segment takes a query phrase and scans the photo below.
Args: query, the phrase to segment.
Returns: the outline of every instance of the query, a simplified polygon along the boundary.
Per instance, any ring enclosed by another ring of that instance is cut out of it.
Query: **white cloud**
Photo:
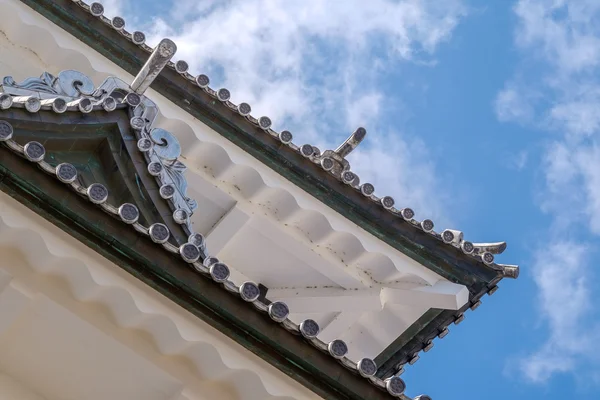
[[[418,217],[441,218],[442,196],[432,196],[441,185],[425,145],[405,135],[401,125],[406,120],[402,113],[407,110],[397,99],[393,104],[385,95],[386,86],[379,81],[385,72],[400,68],[405,61],[433,65],[436,48],[447,39],[466,12],[461,0],[385,0],[357,1],[335,0],[277,1],[267,0],[225,1],[201,1],[183,0],[174,2],[170,14],[153,20],[138,26],[149,33],[149,43],[156,43],[163,37],[169,37],[177,43],[179,49],[176,58],[188,61],[192,73],[206,73],[211,79],[211,86],[230,88],[233,102],[246,102],[252,105],[253,115],[268,115],[274,122],[274,128],[292,130],[296,144],[310,143],[323,149],[334,148],[358,126],[364,126],[369,133],[358,154],[353,157],[353,168],[363,181],[368,180],[375,184],[378,195],[393,195],[400,204],[416,208]],[[143,2],[130,2],[131,10],[143,6]]]
[[[600,38],[598,34],[600,30],[598,23],[600,19],[600,2],[593,0],[519,0],[515,8],[515,12],[519,19],[519,27],[516,37],[517,44],[528,50],[533,50],[557,67],[561,73],[574,73],[598,66],[600,61]]]
[[[600,235],[600,146],[594,144],[577,152],[577,161],[580,172],[582,174],[584,185],[584,191],[586,198],[586,213],[588,217],[591,230],[595,233]]]
[[[529,155],[529,154],[526,150],[522,150],[515,154],[510,161],[511,162],[510,166],[515,169],[521,171],[519,170],[523,170],[526,166],[528,161]]]
[[[600,335],[596,329],[582,329],[583,326],[590,325],[587,319],[592,308],[589,277],[590,273],[588,266],[590,249],[586,246],[578,243],[558,240],[546,246],[536,254],[534,265],[535,281],[539,288],[541,314],[548,322],[550,329],[550,335],[546,342],[534,353],[520,361],[520,366],[526,377],[534,382],[546,382],[553,374],[573,371],[580,363],[600,367],[594,348]]]
[[[501,121],[511,121],[528,122],[532,119],[534,112],[530,98],[513,84],[510,84],[497,94],[494,105],[497,117]]]
[[[600,108],[600,93],[590,93],[589,91],[600,91],[600,82],[590,82],[585,95],[574,98],[567,98],[563,101],[555,105],[550,111],[550,119],[556,128],[562,130],[571,135],[591,136],[597,134],[600,130],[600,113],[597,112]]]
[[[545,187],[541,195],[540,207],[554,218],[548,234],[549,244],[541,246],[535,258],[533,273],[538,290],[541,314],[548,327],[548,337],[538,350],[521,360],[520,367],[526,378],[534,382],[545,382],[556,373],[573,372],[578,376],[597,376],[600,371],[600,351],[593,343],[599,339],[596,328],[598,324],[592,306],[598,300],[590,290],[589,283],[593,278],[593,273],[586,265],[591,261],[590,244],[583,246],[581,242],[593,243],[598,241],[590,233],[600,234],[600,150],[597,144],[600,139],[600,73],[600,3],[596,0],[519,0],[514,9],[519,21],[515,41],[523,51],[527,66],[518,71],[519,79],[506,85],[510,89],[518,87],[518,91],[512,92],[505,90],[498,95],[496,110],[499,119],[515,121],[546,130],[553,135],[544,156]],[[524,98],[519,94],[539,91],[543,96],[530,98],[523,107]]]
[[[100,2],[104,7],[105,10],[104,15],[109,18],[112,18],[116,16],[122,16],[123,14],[124,6],[127,0],[101,0]]]

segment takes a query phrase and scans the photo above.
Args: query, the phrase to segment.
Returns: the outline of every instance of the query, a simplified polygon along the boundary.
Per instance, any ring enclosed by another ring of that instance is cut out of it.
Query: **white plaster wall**
[[[33,392],[29,389],[12,378],[4,374],[0,374],[0,400],[49,400],[44,398]]]

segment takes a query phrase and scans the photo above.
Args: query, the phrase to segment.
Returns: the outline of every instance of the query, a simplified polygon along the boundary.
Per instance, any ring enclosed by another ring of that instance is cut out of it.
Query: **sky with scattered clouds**
[[[350,159],[354,170],[366,181],[373,181],[379,195],[393,195],[398,203],[415,209],[418,218],[434,218],[436,226],[461,228],[467,240],[484,241],[506,240],[510,245],[499,261],[522,266],[520,279],[503,282],[497,294],[483,299],[483,306],[473,313],[404,374],[410,396],[425,392],[435,399],[600,399],[600,318],[596,308],[600,303],[595,284],[598,280],[600,213],[600,0],[243,0],[103,0],[108,17],[121,14],[129,25],[148,33],[151,44],[166,36],[178,43],[178,58],[189,62],[192,73],[205,73],[211,77],[211,86],[230,88],[233,102],[250,102],[254,115],[269,115],[277,128],[291,130],[297,143],[312,143],[323,149],[334,147],[359,125],[368,129],[367,139]]]

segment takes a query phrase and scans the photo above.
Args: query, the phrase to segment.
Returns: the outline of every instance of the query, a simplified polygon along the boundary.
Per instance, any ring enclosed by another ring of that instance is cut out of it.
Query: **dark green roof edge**
[[[479,297],[488,291],[489,286],[500,279],[500,274],[459,250],[414,227],[375,204],[348,186],[343,184],[296,152],[265,133],[245,119],[214,99],[170,68],[166,68],[152,85],[153,89],[279,174],[329,207],[376,237],[443,277],[453,282],[467,285],[472,297]],[[134,75],[138,72],[148,57],[148,53],[116,31],[69,0],[20,0],[25,4],[41,14],[126,71]],[[428,324],[420,325],[418,321],[407,332],[419,332],[408,341],[406,332],[378,357],[378,361],[387,367],[397,364],[396,360],[405,360],[415,348],[422,348],[421,338],[438,334],[438,326],[450,318],[446,311]],[[387,374],[389,370],[384,368],[379,372]]]

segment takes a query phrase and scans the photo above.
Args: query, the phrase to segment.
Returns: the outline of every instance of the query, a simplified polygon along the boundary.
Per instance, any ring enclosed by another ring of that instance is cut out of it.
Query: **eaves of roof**
[[[464,310],[478,307],[482,295],[495,290],[497,282],[505,276],[503,266],[492,263],[485,264],[480,257],[465,252],[463,247],[444,242],[442,235],[424,229],[421,223],[410,218],[404,219],[400,210],[383,206],[381,200],[371,195],[365,195],[359,188],[345,183],[324,169],[321,164],[302,154],[302,147],[282,142],[277,133],[271,130],[269,118],[256,119],[241,112],[240,107],[219,99],[219,94],[208,87],[199,86],[197,77],[176,71],[175,65],[171,65],[154,81],[152,88],[224,137],[297,186],[379,239],[450,281],[466,285],[471,293],[469,303],[459,311],[431,310],[388,347],[377,359],[382,376],[391,374],[402,364],[416,361],[416,354],[421,350],[429,348],[433,337],[445,336],[449,323],[462,321]],[[20,0],[134,76],[140,70],[152,49],[143,43],[144,35],[115,28],[110,20],[92,14],[89,7],[80,2],[67,0]]]

